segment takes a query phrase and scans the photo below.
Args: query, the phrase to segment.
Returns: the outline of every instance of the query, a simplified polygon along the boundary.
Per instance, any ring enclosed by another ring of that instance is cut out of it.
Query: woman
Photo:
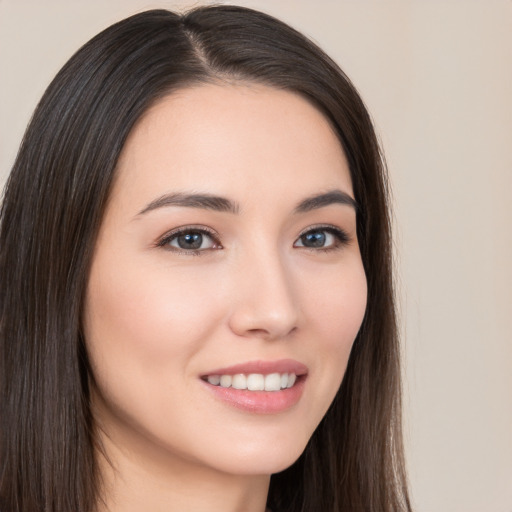
[[[312,43],[284,24],[262,13],[234,6],[200,7],[183,16],[161,10],[138,14],[103,31],[74,55],[52,82],[34,114],[7,185],[1,213],[0,247],[1,407],[2,422],[0,500],[2,511],[182,510],[305,511],[409,511],[400,432],[400,370],[392,287],[389,220],[384,167],[369,116],[355,89],[336,65]]]

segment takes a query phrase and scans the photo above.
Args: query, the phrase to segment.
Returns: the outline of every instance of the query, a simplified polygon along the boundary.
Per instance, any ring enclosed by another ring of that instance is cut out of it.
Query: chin
[[[223,458],[222,464],[216,464],[217,468],[224,472],[233,474],[244,475],[269,475],[283,471],[295,463],[304,451],[308,440],[297,443],[279,443],[274,441],[269,443],[264,448],[259,442],[259,446],[252,449],[247,446],[229,454]]]

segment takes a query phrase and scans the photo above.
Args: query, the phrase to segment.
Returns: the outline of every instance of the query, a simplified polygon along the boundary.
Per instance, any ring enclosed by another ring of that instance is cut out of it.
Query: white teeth
[[[243,374],[237,374],[233,376],[231,386],[236,389],[247,389],[247,379],[245,375]]]
[[[207,377],[207,379],[209,383],[216,386],[220,384],[221,380],[221,377],[218,375],[212,375]]]
[[[250,374],[247,378],[247,389],[248,389],[252,391],[260,391],[265,389],[265,377],[261,374]]]
[[[265,377],[264,388],[267,391],[277,391],[281,389],[281,375],[278,373],[273,373],[275,374],[270,374]]]
[[[222,375],[220,378],[220,386],[223,387],[230,387],[232,383],[232,376],[230,375]]]
[[[234,389],[254,391],[277,391],[292,387],[296,381],[296,374],[292,373],[273,373],[268,375],[258,374],[212,375],[207,376],[207,381],[212,385],[226,388],[233,387]]]

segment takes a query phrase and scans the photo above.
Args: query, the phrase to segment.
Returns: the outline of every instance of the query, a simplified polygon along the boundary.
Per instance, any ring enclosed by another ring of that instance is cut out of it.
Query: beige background
[[[288,1],[254,0],[237,2],[267,11],[289,22],[313,38],[337,60],[359,88],[371,110],[387,153],[393,181],[396,207],[397,252],[406,360],[406,422],[407,450],[414,503],[418,512],[512,512],[512,199],[512,0],[413,1],[363,0]],[[0,0],[0,184],[4,182],[27,122],[46,84],[75,49],[104,27],[132,13],[152,7],[193,6],[193,2],[126,0],[106,1]]]

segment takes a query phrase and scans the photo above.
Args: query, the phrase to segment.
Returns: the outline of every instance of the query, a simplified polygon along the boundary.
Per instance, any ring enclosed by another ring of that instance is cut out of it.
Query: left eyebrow
[[[236,203],[223,197],[206,194],[199,194],[175,193],[161,196],[151,202],[142,210],[138,213],[137,217],[157,209],[173,206],[195,208],[238,214],[240,210],[240,206]],[[348,205],[357,211],[358,207],[357,202],[349,194],[337,189],[314,195],[303,200],[295,207],[294,214],[299,214],[322,208],[334,204]]]
[[[303,213],[328,206],[334,204],[338,204],[347,205],[353,208],[357,213],[358,209],[358,205],[355,199],[345,192],[336,189],[323,193],[312,196],[301,201],[295,209],[293,213]]]

